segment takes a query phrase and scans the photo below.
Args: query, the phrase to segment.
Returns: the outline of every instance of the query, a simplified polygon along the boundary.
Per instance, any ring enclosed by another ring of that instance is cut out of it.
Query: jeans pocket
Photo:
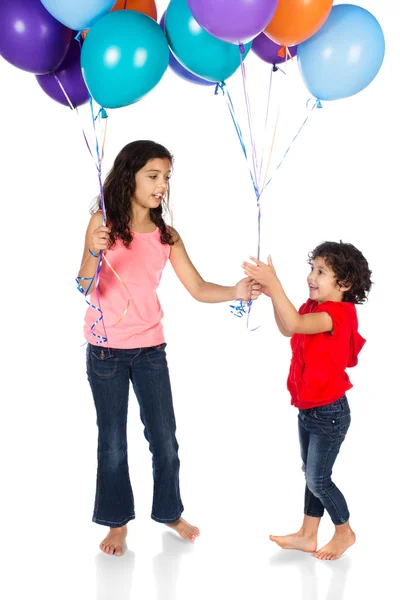
[[[92,368],[94,373],[100,377],[109,377],[115,374],[117,367],[118,363],[118,359],[116,350],[112,348],[108,348],[90,345],[90,364]]]
[[[152,367],[159,368],[163,368],[167,366],[167,362],[165,350],[166,346],[166,342],[156,346],[149,347],[145,349],[145,354],[148,361]]]
[[[310,416],[314,424],[322,431],[332,439],[338,439],[339,441],[343,441],[349,428],[351,420],[350,412],[343,413],[341,409],[334,407],[331,411],[326,407],[318,407],[311,410]]]

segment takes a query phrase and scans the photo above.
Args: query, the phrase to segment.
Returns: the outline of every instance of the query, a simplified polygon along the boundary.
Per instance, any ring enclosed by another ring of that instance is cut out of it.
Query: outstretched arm
[[[243,265],[246,275],[253,278],[265,288],[270,296],[277,314],[284,329],[291,335],[296,333],[309,334],[313,334],[332,331],[333,325],[332,320],[329,314],[325,312],[312,313],[300,315],[286,295],[274,269],[271,257],[268,257],[268,265],[252,257],[250,258],[255,264],[245,262]],[[278,328],[279,324],[277,320]]]
[[[257,284],[250,278],[243,279],[233,286],[224,286],[205,281],[198,272],[189,258],[182,240],[176,231],[170,228],[173,235],[174,244],[171,248],[170,261],[177,276],[192,297],[201,302],[210,303],[216,303],[235,300],[240,298],[245,301],[254,300],[261,294],[261,286]]]

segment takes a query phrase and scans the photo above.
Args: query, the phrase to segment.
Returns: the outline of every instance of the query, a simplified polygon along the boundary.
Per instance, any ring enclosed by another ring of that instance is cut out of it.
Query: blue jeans
[[[349,519],[349,513],[346,501],[343,495],[333,482],[331,478],[333,466],[337,457],[342,443],[349,428],[351,419],[349,405],[345,394],[340,400],[327,405],[305,410],[299,410],[298,421],[301,455],[306,481],[304,514],[313,517],[322,517],[326,508],[335,525],[345,524]]]
[[[144,434],[149,443],[152,456],[154,487],[151,518],[162,523],[172,523],[178,519],[183,511],[183,505],[180,497],[178,445],[175,435],[176,427],[168,368],[164,344],[152,347],[132,349],[114,349],[87,344],[87,373],[93,396],[97,415],[98,437],[98,463],[96,492],[93,522],[111,527],[120,527],[135,518],[134,501],[129,475],[127,451],[127,420],[129,389],[130,380],[140,406],[140,416],[144,426]]]

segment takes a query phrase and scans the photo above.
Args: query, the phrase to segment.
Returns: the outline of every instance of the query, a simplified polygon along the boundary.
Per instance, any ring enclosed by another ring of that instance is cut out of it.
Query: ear
[[[343,284],[339,282],[337,284],[339,288],[339,291],[344,292],[350,290],[352,286],[351,285],[347,285],[347,287],[344,282]]]

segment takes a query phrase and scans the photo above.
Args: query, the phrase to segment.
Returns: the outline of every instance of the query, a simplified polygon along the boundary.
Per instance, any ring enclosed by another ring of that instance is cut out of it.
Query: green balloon
[[[166,34],[171,51],[177,59],[186,69],[199,76],[211,81],[222,82],[232,75],[240,65],[240,46],[225,42],[213,36],[200,27],[192,15],[186,0],[171,0],[166,12],[165,25]],[[244,59],[247,55],[251,47],[251,42],[244,45]]]
[[[81,58],[82,73],[87,86],[91,94],[98,104],[107,108],[116,108],[123,107],[138,101],[157,85],[168,67],[169,59],[169,49],[164,33],[156,22],[152,18],[136,11],[122,10],[110,13],[104,16],[91,27],[82,45]]]

